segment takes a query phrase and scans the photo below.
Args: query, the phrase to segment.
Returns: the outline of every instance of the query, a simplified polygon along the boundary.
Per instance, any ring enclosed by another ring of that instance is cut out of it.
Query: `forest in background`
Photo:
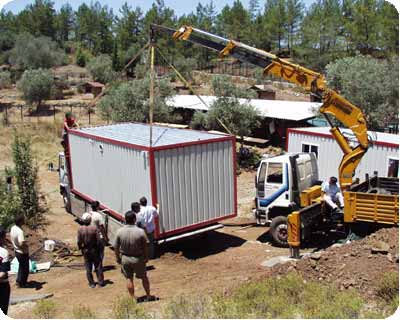
[[[46,0],[37,0],[17,14],[1,11],[0,16],[0,64],[9,62],[9,54],[20,34],[28,33],[36,37],[49,37],[68,53],[79,51],[89,57],[107,53],[112,59],[115,70],[120,69],[148,39],[149,24],[154,23],[172,27],[177,27],[186,24],[266,50],[271,51],[281,56],[293,58],[296,62],[318,70],[323,70],[326,64],[340,58],[361,54],[381,58],[387,58],[398,53],[398,13],[393,5],[383,0],[317,0],[307,8],[301,0],[251,0],[248,9],[238,0],[234,1],[231,6],[227,5],[220,12],[216,12],[213,0],[205,5],[199,3],[192,13],[177,16],[172,8],[166,6],[163,0],[156,0],[148,11],[144,12],[138,7],[132,7],[126,3],[116,12],[111,8],[98,2],[83,4],[75,11],[67,4],[56,10],[52,1]],[[175,61],[181,58],[193,58],[198,65],[204,65],[217,56],[206,49],[200,49],[184,43],[174,43],[173,40],[160,37],[159,44]]]

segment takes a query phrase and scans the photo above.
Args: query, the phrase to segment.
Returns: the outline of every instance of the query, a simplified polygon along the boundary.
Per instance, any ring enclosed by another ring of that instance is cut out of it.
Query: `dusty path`
[[[161,310],[163,305],[176,295],[185,294],[207,294],[225,290],[258,276],[267,275],[268,269],[260,265],[262,261],[273,256],[287,254],[287,249],[274,248],[269,244],[265,235],[267,228],[254,226],[251,217],[242,217],[225,221],[226,226],[222,229],[209,233],[205,236],[164,245],[161,249],[161,257],[150,263],[151,269],[149,273],[153,293],[159,297],[160,301],[143,304],[147,310],[156,314]],[[75,265],[71,267],[55,267],[47,272],[30,275],[30,280],[35,281],[39,288],[19,289],[12,285],[12,295],[17,296],[39,293],[54,293],[54,300],[58,306],[57,317],[71,317],[73,307],[80,305],[87,306],[96,312],[98,317],[109,318],[113,303],[122,295],[126,294],[125,283],[118,267],[115,263],[113,252],[110,248],[106,248],[105,264],[106,268],[105,276],[108,281],[107,287],[92,289],[88,287],[82,265],[82,258],[77,258],[69,264]],[[48,223],[45,230],[41,231],[44,237],[60,240],[75,246],[75,239],[78,226],[74,221],[74,217],[65,212],[57,188],[58,178],[56,172],[47,172],[42,170],[40,174],[41,180],[41,189],[47,192],[47,198],[50,209],[47,218]],[[33,302],[11,306],[9,316],[16,318],[27,318],[32,317]],[[240,177],[239,185],[244,188],[238,192],[244,195],[247,193],[250,202],[252,191],[248,184],[253,183],[253,173],[247,173]],[[137,295],[145,294],[137,281]],[[251,203],[246,203],[245,208],[251,208]]]

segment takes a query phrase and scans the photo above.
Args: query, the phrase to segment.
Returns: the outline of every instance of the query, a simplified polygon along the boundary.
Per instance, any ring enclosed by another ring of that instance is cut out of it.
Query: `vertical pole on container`
[[[152,145],[152,128],[153,120],[154,100],[154,44],[153,39],[154,39],[152,34],[150,34],[150,49],[149,47],[150,53],[150,90],[149,95],[150,93],[149,100],[149,113],[150,133],[150,148]]]

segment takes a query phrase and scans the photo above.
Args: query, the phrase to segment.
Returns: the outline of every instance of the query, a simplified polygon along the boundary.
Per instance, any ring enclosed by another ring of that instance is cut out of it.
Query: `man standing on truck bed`
[[[158,212],[156,208],[147,204],[147,200],[145,196],[140,199],[140,211],[137,216],[137,220],[144,229],[146,233],[147,237],[149,241],[148,248],[149,259],[154,259],[154,244],[155,218],[158,217]]]
[[[134,298],[135,296],[135,292],[133,278],[135,274],[137,278],[141,279],[143,287],[146,293],[148,302],[151,298],[150,293],[150,285],[146,270],[146,263],[148,259],[147,245],[149,241],[143,229],[136,226],[136,215],[140,210],[140,204],[136,202],[132,204],[132,211],[126,212],[125,217],[126,225],[118,230],[115,238],[114,245],[113,245],[117,263],[121,264],[121,270],[127,281],[127,288],[130,295]]]
[[[101,261],[100,260],[100,236],[98,231],[95,226],[90,225],[91,221],[91,215],[88,213],[84,213],[82,217],[82,221],[83,225],[78,229],[77,242],[79,249],[81,249],[84,259],[85,266],[86,270],[86,274],[89,285],[89,287],[94,288],[96,287],[93,277],[92,273],[93,265],[94,267],[98,281],[98,285],[102,287],[105,285]]]
[[[344,206],[344,200],[339,186],[337,182],[337,178],[332,176],[328,179],[330,180],[323,183],[321,189],[324,194],[323,198],[326,203],[333,209],[333,212],[337,212],[340,211],[336,203],[337,202],[339,202],[340,208],[341,210]]]

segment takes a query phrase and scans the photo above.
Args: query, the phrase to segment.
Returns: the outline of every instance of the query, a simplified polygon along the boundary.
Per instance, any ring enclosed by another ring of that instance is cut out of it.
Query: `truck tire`
[[[270,224],[270,228],[269,231],[274,243],[278,246],[283,247],[288,247],[287,238],[288,238],[287,225],[287,217],[283,216],[278,216],[274,218],[273,218]]]

